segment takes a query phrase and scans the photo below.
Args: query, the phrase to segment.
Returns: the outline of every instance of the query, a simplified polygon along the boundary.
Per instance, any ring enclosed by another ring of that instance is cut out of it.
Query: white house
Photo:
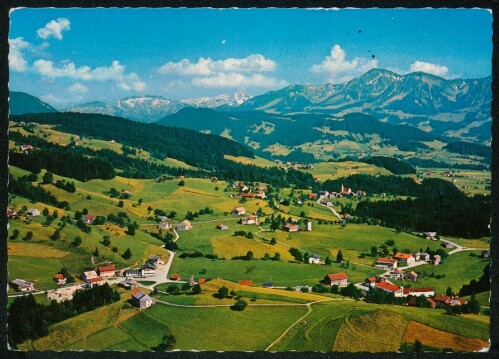
[[[27,215],[30,216],[34,217],[36,216],[40,216],[40,211],[38,209],[34,208],[31,208],[27,210]]]
[[[89,279],[95,278],[99,276],[95,270],[92,271],[87,271],[82,274],[82,278],[85,282],[86,281]]]
[[[178,224],[177,223],[176,229],[182,231],[187,231],[193,228],[193,227],[190,221],[186,220],[185,220]]]
[[[321,263],[320,258],[320,256],[316,254],[315,254],[309,258],[309,263],[312,264],[319,264]]]
[[[340,273],[327,274],[324,279],[324,282],[329,285],[346,286],[348,285],[348,279],[347,275],[343,272],[338,272]]]
[[[170,229],[171,227],[170,223],[168,221],[164,221],[158,224],[158,229],[163,230]]]
[[[232,214],[240,215],[244,215],[246,213],[246,209],[243,207],[239,207],[235,208],[232,212]]]
[[[392,269],[397,268],[397,260],[393,259],[385,258],[378,258],[375,264],[375,267],[385,269]]]

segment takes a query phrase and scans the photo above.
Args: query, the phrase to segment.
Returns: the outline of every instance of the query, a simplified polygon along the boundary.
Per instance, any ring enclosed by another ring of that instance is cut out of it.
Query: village
[[[442,260],[441,256],[427,247],[427,251],[421,250],[415,253],[395,252],[391,258],[386,256],[377,256],[372,266],[386,271],[382,274],[365,278],[363,282],[351,283],[344,272],[325,273],[323,280],[315,286],[304,286],[299,283],[286,289],[301,292],[327,292],[341,294],[352,292],[342,290],[352,285],[359,290],[360,298],[367,297],[374,289],[396,298],[403,298],[398,304],[436,308],[447,308],[467,305],[467,301],[459,298],[457,293],[436,293],[432,287],[418,287],[398,285],[392,281],[406,280],[417,285],[419,276],[416,267],[425,265],[438,266]],[[167,262],[159,255],[154,255],[138,266],[120,269],[111,263],[83,272],[77,280],[67,284],[67,273],[56,272],[53,279],[57,286],[55,290],[37,291],[34,283],[18,278],[11,280],[10,284],[20,293],[46,294],[47,298],[59,302],[72,299],[74,292],[81,290],[104,284],[115,285],[131,290],[130,303],[138,308],[147,308],[156,302],[154,298],[142,291],[141,286],[151,290],[157,285],[165,283],[181,283],[190,287],[208,282],[210,278],[196,278],[191,274],[188,280],[182,281],[179,273],[169,273],[176,252],[168,250],[170,255]],[[346,223],[351,216],[347,213],[338,214],[330,200],[343,197],[367,197],[366,191],[354,190],[342,184],[338,192],[319,191],[308,193],[307,198],[331,210],[341,223]],[[266,199],[266,185],[250,186],[236,180],[230,188],[232,192],[229,196],[233,198],[241,198],[241,203],[250,198]],[[171,231],[175,236],[174,243],[180,238],[178,232],[185,232],[188,239],[188,231],[195,230],[192,222],[187,219],[180,221],[170,221],[167,216],[161,215],[156,218],[158,231]],[[261,232],[270,232],[261,227],[258,212],[248,214],[244,206],[234,207],[231,212],[241,225],[254,226]],[[286,221],[279,230],[289,233],[304,231],[313,232],[313,219],[306,219],[304,228],[295,221]],[[34,208],[24,208],[25,216],[20,216],[14,209],[8,208],[7,213],[9,220],[19,219],[29,223],[33,218],[41,215],[40,209]],[[441,240],[441,246],[446,249],[453,249],[445,256],[465,250],[477,250],[473,248],[466,248],[448,240]],[[323,261],[319,254],[313,254],[305,259],[310,265],[327,265],[332,261],[328,258]],[[94,225],[98,216],[86,213],[81,219],[85,225]],[[418,235],[430,241],[440,241],[436,232],[425,232]],[[229,224],[214,220],[216,229],[226,232],[229,228]],[[239,279],[237,283],[244,286],[256,286],[252,278]],[[128,198],[133,194],[124,188],[119,194],[120,198]],[[269,289],[275,288],[270,280],[260,286]],[[488,258],[491,251],[484,250],[481,254],[482,258]],[[424,305],[415,299],[425,297]],[[139,283],[143,279],[147,280],[147,285]],[[211,182],[217,182],[217,177],[212,177]],[[279,209],[278,204],[273,213]],[[263,241],[265,237],[258,235]]]

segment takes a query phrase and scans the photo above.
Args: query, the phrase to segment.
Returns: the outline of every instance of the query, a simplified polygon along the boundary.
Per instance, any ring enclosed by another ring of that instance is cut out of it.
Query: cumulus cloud
[[[10,49],[9,50],[8,58],[9,64],[9,68],[13,71],[19,72],[23,72],[27,70],[28,64],[25,58],[22,50],[30,48],[30,44],[21,37],[16,38],[8,40]]]
[[[423,72],[435,75],[441,77],[445,77],[448,73],[448,68],[445,66],[443,66],[436,64],[420,61],[415,61],[415,62],[411,64],[409,68],[409,72]]]
[[[74,95],[83,94],[87,92],[88,91],[88,87],[80,83],[75,83],[67,88],[67,90],[70,94]]]
[[[213,76],[193,78],[191,82],[194,86],[208,88],[224,88],[231,87],[229,88],[252,87],[261,87],[268,88],[281,87],[286,85],[285,81],[274,79],[276,78],[267,77],[261,74],[253,74],[249,76],[239,73],[231,72],[229,73],[219,73]]]
[[[41,38],[45,40],[51,37],[53,37],[59,40],[63,39],[62,31],[70,31],[70,21],[66,18],[58,18],[57,20],[53,20],[47,23],[44,27],[37,30],[37,34],[39,38]]]
[[[325,74],[330,82],[344,82],[364,73],[373,68],[378,67],[378,61],[373,59],[369,60],[364,58],[356,57],[349,61],[345,58],[347,57],[345,52],[340,45],[336,44],[332,47],[330,55],[325,57],[322,63],[313,65],[310,70],[312,73]]]
[[[200,76],[211,76],[217,73],[224,72],[265,72],[274,71],[277,65],[273,60],[267,59],[262,54],[252,54],[245,58],[230,58],[215,61],[210,58],[201,57],[196,63],[192,63],[189,59],[184,59],[178,62],[168,62],[161,66],[158,71],[163,74],[189,75]]]
[[[41,59],[33,62],[33,67],[36,73],[48,78],[67,78],[82,81],[94,81],[101,82],[112,81],[116,82],[117,86],[122,89],[128,91],[133,89],[140,92],[146,90],[146,85],[136,73],[125,74],[125,67],[118,62],[120,61],[113,61],[110,67],[97,67],[93,69],[88,66],[77,67],[73,62],[63,62],[58,66],[54,66],[54,62]]]
[[[184,59],[178,62],[167,62],[158,69],[158,73],[177,76],[188,76],[192,77],[191,82],[192,86],[207,88],[222,88],[251,87],[264,87],[269,88],[287,85],[285,81],[278,80],[274,78],[265,76],[261,73],[276,71],[277,65],[275,61],[266,58],[260,54],[253,54],[243,58],[228,58],[220,60],[213,60],[210,58],[201,57],[194,63],[187,59]]]

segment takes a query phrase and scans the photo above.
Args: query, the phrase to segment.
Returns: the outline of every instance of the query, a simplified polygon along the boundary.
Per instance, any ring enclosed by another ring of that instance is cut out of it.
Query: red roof
[[[435,307],[436,305],[436,303],[433,299],[429,298],[427,300],[431,307]]]
[[[390,284],[386,282],[380,282],[375,284],[375,286],[379,288],[387,291],[394,292],[398,291],[402,288],[398,286],[393,284]]]
[[[406,260],[413,256],[411,254],[401,253],[397,253],[394,257],[395,258],[400,259],[404,259]]]
[[[198,284],[202,284],[206,282],[206,279],[205,278],[201,278],[198,280]]]
[[[449,296],[441,295],[437,295],[434,297],[434,301],[444,302],[448,303],[446,302],[450,301],[451,297]]]
[[[338,272],[340,273],[327,274],[327,277],[332,281],[339,280],[348,279],[346,274],[343,272]]]
[[[366,281],[371,283],[376,282],[376,277],[370,277],[366,279]]]
[[[87,215],[83,218],[90,220],[95,220],[96,217],[93,215]]]
[[[97,277],[87,279],[88,282],[93,283],[103,281],[103,278],[99,276]]]
[[[181,275],[180,277],[180,274],[173,274],[171,277],[172,280],[176,280],[180,279]]]
[[[141,292],[141,290],[137,288],[133,290],[131,294],[132,294],[132,296],[136,295],[137,293]]]
[[[253,280],[239,280],[238,283],[240,285],[252,286],[253,284]]]
[[[116,271],[116,267],[113,265],[109,265],[111,266],[107,266],[99,267],[98,270],[100,272]]]
[[[434,292],[434,289],[429,287],[427,288],[404,288],[404,294],[416,293],[433,292]]]
[[[379,258],[378,257],[377,262],[390,263],[395,263],[396,261],[395,259],[383,258]]]
[[[65,277],[61,274],[59,273],[55,275],[54,278],[57,279],[64,279]]]

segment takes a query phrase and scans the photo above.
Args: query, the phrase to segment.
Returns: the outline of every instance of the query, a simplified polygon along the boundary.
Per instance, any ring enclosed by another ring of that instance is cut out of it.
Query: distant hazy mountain
[[[30,113],[39,113],[58,112],[55,108],[35,97],[22,92],[9,91],[9,111],[11,115],[20,115]]]
[[[165,116],[176,112],[185,106],[179,102],[158,96],[137,96],[122,99],[110,104],[98,101],[86,103],[68,108],[66,111],[84,113],[95,113],[118,116],[141,122],[154,122]]]
[[[224,94],[214,97],[207,97],[188,99],[179,101],[168,99],[158,96],[140,96],[126,98],[118,100],[114,103],[106,103],[99,101],[90,102],[68,108],[66,111],[84,113],[96,113],[117,116],[141,122],[155,122],[167,115],[175,113],[181,109],[187,107],[214,108],[229,109],[240,105],[250,97],[247,92],[242,89],[233,94]]]
[[[236,93],[230,94],[223,94],[213,97],[206,97],[187,99],[181,100],[181,104],[182,103],[188,106],[208,108],[233,107],[239,106],[252,97],[243,89],[239,89]]]

